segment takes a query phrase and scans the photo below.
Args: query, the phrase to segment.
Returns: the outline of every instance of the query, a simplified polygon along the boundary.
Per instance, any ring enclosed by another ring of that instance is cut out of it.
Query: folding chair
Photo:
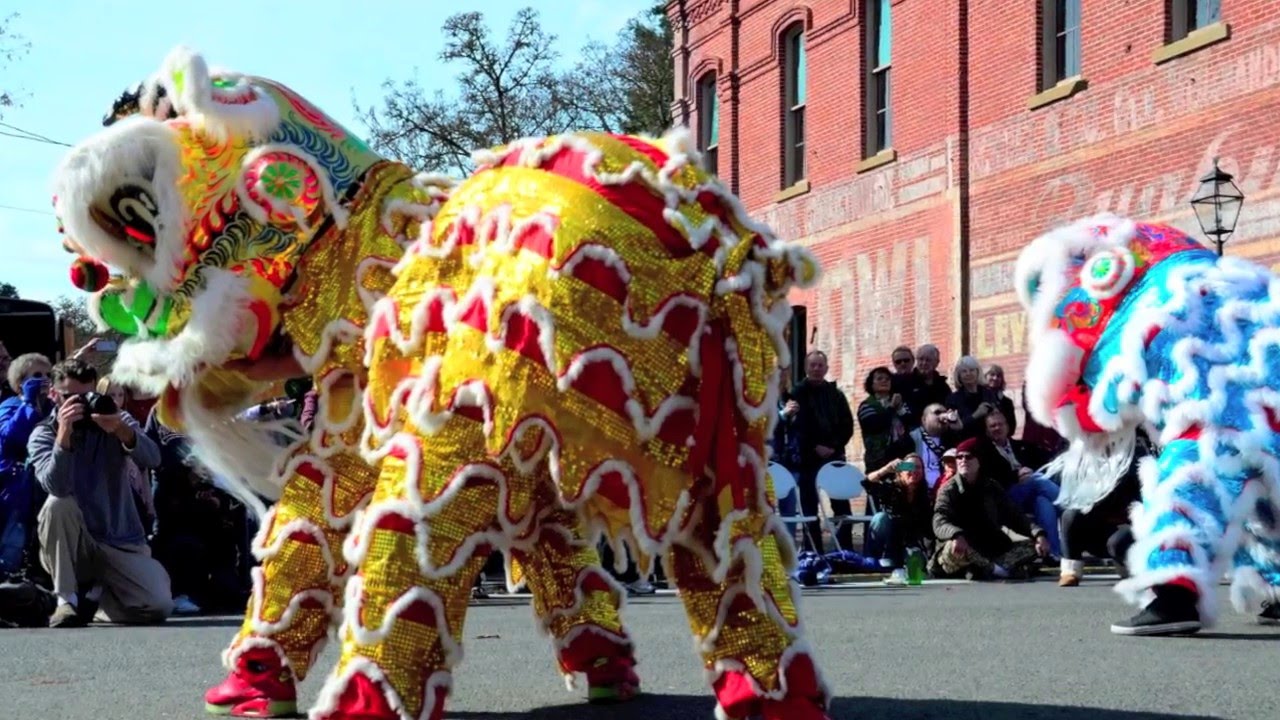
[[[832,461],[825,464],[818,472],[816,480],[817,489],[826,494],[829,500],[844,500],[851,501],[863,494],[862,480],[866,479],[861,470],[854,465],[843,461]],[[820,503],[819,512],[824,522],[830,529],[837,549],[844,550],[838,539],[838,531],[847,523],[869,525],[872,519],[871,515],[835,515],[833,509],[831,517],[827,518]],[[864,552],[866,538],[864,532]]]
[[[781,500],[794,492],[797,493],[796,514],[792,515],[783,515],[779,510],[779,515],[790,527],[793,543],[795,539],[794,527],[798,523],[804,536],[813,547],[822,547],[816,543],[809,533],[808,522],[817,521],[819,517],[804,515],[799,502],[797,484],[793,475],[783,466],[775,462],[770,462],[768,466],[768,474],[772,481],[775,495],[780,504]]]

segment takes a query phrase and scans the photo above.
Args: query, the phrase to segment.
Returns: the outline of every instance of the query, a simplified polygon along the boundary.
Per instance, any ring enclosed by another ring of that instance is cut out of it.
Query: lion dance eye
[[[1123,248],[1111,248],[1095,254],[1086,260],[1080,272],[1081,287],[1092,297],[1097,300],[1104,300],[1117,296],[1125,290],[1134,276],[1135,268],[1135,260],[1130,252]]]

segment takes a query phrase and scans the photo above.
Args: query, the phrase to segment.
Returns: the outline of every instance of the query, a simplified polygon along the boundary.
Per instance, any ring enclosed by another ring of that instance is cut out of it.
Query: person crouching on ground
[[[931,527],[932,507],[929,489],[925,482],[923,465],[918,455],[910,454],[900,460],[892,460],[866,478],[862,483],[868,494],[875,499],[878,510],[872,518],[868,531],[867,554],[880,559],[882,567],[889,567],[893,570],[888,582],[892,584],[907,584],[903,564],[907,548],[919,548],[926,558],[930,555],[933,547],[933,536]]]
[[[979,440],[970,437],[956,447],[957,475],[939,491],[933,518],[933,529],[939,545],[930,563],[929,572],[936,577],[955,577],[965,573],[979,579],[1029,577],[1034,559],[1048,555],[1050,548],[1044,530],[1033,523],[1014,506],[1001,486],[988,478],[981,468],[977,455]],[[1005,528],[1033,540],[1016,542],[1006,534]]]
[[[143,471],[156,467],[161,459],[159,449],[126,411],[93,413],[86,397],[98,379],[95,368],[75,359],[59,363],[51,371],[51,397],[58,410],[34,430],[27,447],[36,478],[49,496],[38,516],[41,562],[52,577],[58,604],[50,619],[50,627],[80,627],[90,622],[98,608],[108,621],[127,624],[150,624],[164,621],[173,610],[169,576],[150,553],[142,523],[125,470],[125,458],[131,458]],[[109,409],[95,402],[97,409]]]

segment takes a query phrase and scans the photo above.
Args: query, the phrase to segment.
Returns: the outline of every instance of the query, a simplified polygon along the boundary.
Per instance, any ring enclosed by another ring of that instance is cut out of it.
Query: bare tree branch
[[[17,13],[13,13],[0,19],[0,71],[25,55],[30,50],[30,43],[12,27],[13,23],[19,17]],[[0,118],[2,118],[6,108],[21,107],[21,96],[16,88],[0,86]]]
[[[673,90],[670,28],[660,22],[633,20],[612,45],[589,43],[576,65],[567,70],[557,68],[556,36],[545,31],[536,10],[525,8],[516,13],[503,39],[494,39],[479,12],[458,13],[446,19],[442,27],[446,39],[438,60],[456,69],[456,94],[427,93],[415,79],[384,82],[381,106],[356,109],[370,133],[373,147],[418,169],[466,174],[472,171],[471,151],[502,145],[524,137],[549,135],[574,130],[600,130],[614,132],[662,132],[670,122],[669,107]],[[649,63],[652,67],[636,67],[635,63]],[[658,83],[650,89],[640,83]]]

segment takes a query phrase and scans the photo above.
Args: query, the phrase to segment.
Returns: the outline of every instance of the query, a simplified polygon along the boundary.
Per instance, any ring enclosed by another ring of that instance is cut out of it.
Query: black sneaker
[[[1162,586],[1155,588],[1156,598],[1141,611],[1129,619],[1111,625],[1112,634],[1131,636],[1153,636],[1191,634],[1203,629],[1198,611],[1196,595],[1188,589],[1178,586]]]
[[[1270,625],[1280,624],[1280,602],[1272,601],[1263,603],[1262,610],[1258,617],[1258,623]]]

